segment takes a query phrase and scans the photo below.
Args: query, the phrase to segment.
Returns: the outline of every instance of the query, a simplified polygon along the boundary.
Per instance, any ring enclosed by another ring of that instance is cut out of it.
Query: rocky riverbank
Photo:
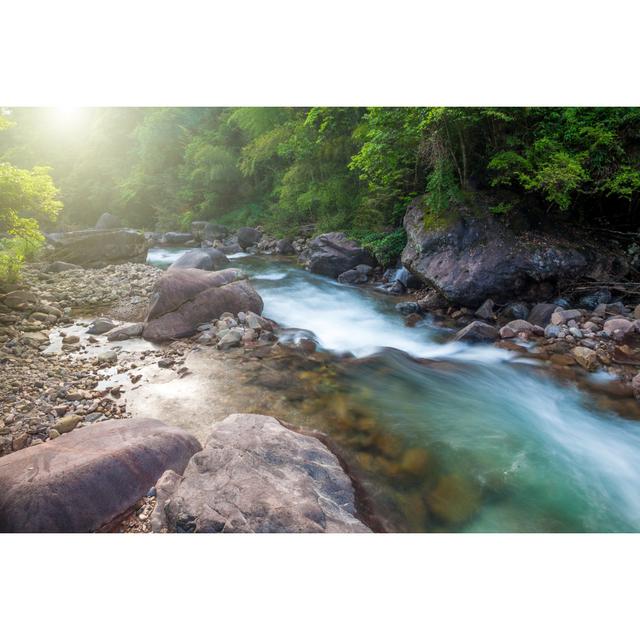
[[[367,286],[394,294],[410,294],[397,306],[415,332],[423,330],[425,317],[456,330],[451,339],[490,343],[547,364],[552,374],[589,386],[592,372],[601,371],[609,375],[608,392],[617,399],[614,410],[636,417],[637,404],[633,397],[640,392],[640,311],[605,289],[571,302],[559,298],[535,304],[529,296],[510,302],[488,298],[476,307],[456,304],[401,266],[385,274],[366,251],[340,233],[290,241],[288,247],[256,230],[249,229],[213,241],[217,248],[194,249],[199,267],[194,269],[190,255],[166,272],[144,264],[125,263],[91,270],[60,262],[27,266],[21,287],[6,293],[0,302],[3,377],[0,386],[3,413],[0,425],[0,454],[17,464],[23,457],[27,466],[42,457],[30,451],[39,444],[45,457],[52,451],[66,451],[79,433],[98,433],[100,425],[115,419],[125,429],[130,418],[158,418],[190,428],[207,450],[211,421],[201,424],[209,397],[218,398],[208,417],[220,421],[237,411],[282,416],[309,431],[332,423],[331,444],[357,451],[358,474],[430,484],[428,506],[420,496],[414,498],[422,507],[414,526],[419,529],[427,511],[439,522],[463,522],[478,508],[479,496],[463,517],[439,499],[453,481],[434,476],[423,449],[408,446],[376,424],[376,417],[347,404],[336,385],[336,372],[353,359],[317,352],[317,342],[309,332],[289,331],[261,315],[263,301],[240,270],[228,267],[227,256],[238,248],[255,253],[295,255],[310,269],[336,278],[341,284]],[[139,481],[124,510],[118,505],[105,505],[89,526],[108,530],[149,532],[155,517],[156,530],[187,531],[240,530],[298,530],[303,531],[366,530],[351,498],[346,512],[319,510],[301,517],[264,464],[273,459],[273,444],[264,444],[262,462],[255,448],[255,437],[247,435],[251,442],[216,442],[197,459],[205,465],[227,446],[232,459],[242,459],[250,448],[256,456],[256,469],[232,465],[224,474],[238,474],[235,488],[220,504],[209,503],[204,486],[219,487],[221,479],[216,472],[202,478],[182,457],[171,475],[158,484],[164,493],[159,498],[147,476]],[[308,463],[283,426],[274,428],[298,453],[283,461],[307,488],[309,502],[330,500],[328,486],[303,469]],[[273,489],[269,500],[289,513],[285,520],[263,518],[252,493],[239,494],[239,486],[261,487],[266,481]],[[348,493],[351,481],[339,464],[331,481]],[[263,429],[270,417],[265,415],[259,427],[246,417],[236,418],[234,429]],[[167,402],[144,392],[155,385],[162,384]],[[224,504],[244,499],[242,508],[229,510]],[[187,519],[171,500],[189,506]],[[88,435],[81,437],[90,451],[96,441]],[[198,369],[196,385],[188,381],[194,366]],[[401,494],[392,499],[404,503],[410,499]],[[155,343],[144,341],[152,328]],[[182,396],[191,397],[192,413]],[[314,460],[321,452],[309,449]]]
[[[0,302],[0,335],[3,341],[0,351],[2,374],[0,381],[0,402],[3,408],[0,420],[0,455],[42,443],[82,426],[106,419],[128,417],[125,400],[115,387],[109,386],[108,381],[114,374],[136,377],[135,369],[143,361],[160,357],[159,351],[147,343],[134,352],[121,356],[121,346],[102,335],[99,327],[90,328],[90,320],[76,321],[74,314],[108,314],[111,319],[130,320],[143,318],[150,293],[161,271],[147,265],[137,264],[124,264],[95,270],[73,269],[54,273],[44,265],[31,265],[25,269],[22,287],[6,294]],[[109,328],[122,326],[120,322],[110,322]]]

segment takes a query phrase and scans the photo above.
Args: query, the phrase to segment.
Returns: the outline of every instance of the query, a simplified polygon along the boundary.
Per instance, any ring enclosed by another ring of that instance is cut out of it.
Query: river
[[[363,488],[371,506],[389,531],[535,532],[640,531],[640,422],[603,407],[596,395],[551,375],[540,362],[491,346],[474,346],[450,341],[451,331],[427,320],[408,328],[393,307],[397,300],[368,288],[347,286],[303,270],[292,262],[239,254],[233,257],[233,264],[244,269],[265,301],[264,314],[281,325],[313,333],[322,351],[346,355],[343,365],[298,373],[305,396],[290,394],[287,401],[322,419],[314,423],[327,434]],[[169,249],[152,249],[148,261],[166,268],[182,251]]]

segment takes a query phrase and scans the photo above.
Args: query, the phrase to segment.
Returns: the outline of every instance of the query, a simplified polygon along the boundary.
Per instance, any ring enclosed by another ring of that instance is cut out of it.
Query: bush
[[[39,237],[34,237],[27,240],[23,238],[11,237],[0,240],[0,282],[8,283],[12,283],[18,280],[21,268],[26,259],[33,258],[44,242],[44,238],[39,234]]]
[[[406,232],[402,227],[389,233],[379,232],[361,232],[355,231],[348,234],[354,239],[359,242],[361,246],[371,252],[378,262],[384,267],[388,267],[394,265],[400,256],[407,242]]]

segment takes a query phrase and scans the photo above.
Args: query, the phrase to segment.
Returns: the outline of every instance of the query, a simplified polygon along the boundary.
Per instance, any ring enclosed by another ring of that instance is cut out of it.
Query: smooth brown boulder
[[[218,318],[225,312],[234,313],[252,311],[260,315],[264,307],[262,299],[239,269],[226,269],[215,272],[189,268],[167,271],[157,282],[152,296],[144,330],[142,335],[146,340],[161,341],[191,336],[195,334],[199,325]]]
[[[204,448],[191,459],[182,477],[172,472],[165,473],[156,485],[157,505],[152,518],[153,531],[214,533],[243,532],[267,533],[272,532],[366,532],[371,531],[357,518],[353,485],[336,458],[318,439],[295,432],[285,427],[273,417],[254,414],[232,414],[214,426]]]
[[[0,458],[0,532],[93,532],[110,523],[122,515],[144,496],[166,470],[182,473],[189,460],[200,448],[198,441],[183,429],[169,426],[158,420],[146,419],[107,420],[87,426],[35,447],[31,447]]]

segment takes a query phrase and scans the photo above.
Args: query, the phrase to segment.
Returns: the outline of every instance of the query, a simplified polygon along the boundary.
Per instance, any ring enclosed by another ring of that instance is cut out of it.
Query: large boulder
[[[82,269],[82,267],[73,264],[60,261],[56,261],[48,265],[44,270],[45,272],[50,273],[60,273],[65,271]]]
[[[202,240],[209,242],[213,242],[217,240],[222,240],[229,235],[229,229],[223,225],[215,223],[208,222],[205,227],[202,234]]]
[[[95,228],[100,230],[121,228],[125,227],[123,221],[117,216],[107,212],[104,212],[100,217],[96,223]]]
[[[42,444],[10,454],[0,459],[0,532],[93,532],[112,522],[129,510],[156,482],[165,471],[183,472],[189,460],[200,448],[198,441],[184,430],[153,419],[108,420],[89,425]]]
[[[291,255],[295,254],[295,249],[291,240],[287,238],[282,238],[284,239],[279,239],[276,243],[276,253],[283,255]]]
[[[536,232],[517,234],[478,200],[473,207],[460,206],[458,210],[450,212],[445,219],[434,222],[434,217],[426,213],[422,198],[417,198],[409,206],[403,222],[409,239],[402,255],[402,263],[425,283],[440,290],[452,304],[476,307],[489,297],[499,303],[519,298],[534,300],[552,297],[558,288],[574,281],[578,277],[594,277],[601,280],[606,272],[617,278],[627,270],[627,265],[616,256],[603,251],[598,254],[572,246],[562,238],[559,232],[554,237]]]
[[[230,261],[225,254],[218,250],[213,248],[202,248],[188,251],[182,255],[174,262],[170,265],[169,270],[174,269],[196,268],[211,271],[216,271],[224,268],[231,264]]]
[[[375,260],[372,255],[355,241],[348,238],[341,232],[333,232],[319,235],[311,241],[307,255],[307,266],[310,271],[331,277],[336,278],[341,274],[354,268],[360,264],[375,265]]]
[[[251,246],[255,244],[261,239],[262,233],[257,229],[249,227],[241,227],[237,232],[237,237],[238,243],[244,250]]]
[[[195,239],[191,233],[173,232],[168,232],[163,235],[162,240],[162,244],[169,245],[183,245]]]
[[[217,246],[216,248],[221,251],[226,255],[230,255],[244,252],[242,248],[238,243],[233,243],[228,245]]]
[[[264,305],[260,296],[246,279],[242,271],[238,269],[226,269],[214,272],[210,272],[199,269],[170,269],[160,277],[155,286],[146,320],[143,336],[146,340],[161,341],[187,337],[195,334],[198,326],[209,321],[220,317],[223,312],[237,313],[251,311],[261,314]]]
[[[53,262],[59,261],[87,267],[100,267],[110,264],[119,264],[131,262],[142,263],[146,261],[148,245],[143,233],[130,229],[95,230],[48,234],[48,239],[53,248],[49,258]]]
[[[368,528],[357,518],[353,485],[334,455],[317,439],[289,430],[272,417],[253,414],[234,414],[214,425],[203,450],[191,459],[182,477],[172,472],[165,473],[156,486],[157,506],[151,519],[154,531],[185,532],[369,532]]]
[[[163,244],[164,233],[159,232],[145,231],[144,236],[147,242],[150,247],[155,247]]]

